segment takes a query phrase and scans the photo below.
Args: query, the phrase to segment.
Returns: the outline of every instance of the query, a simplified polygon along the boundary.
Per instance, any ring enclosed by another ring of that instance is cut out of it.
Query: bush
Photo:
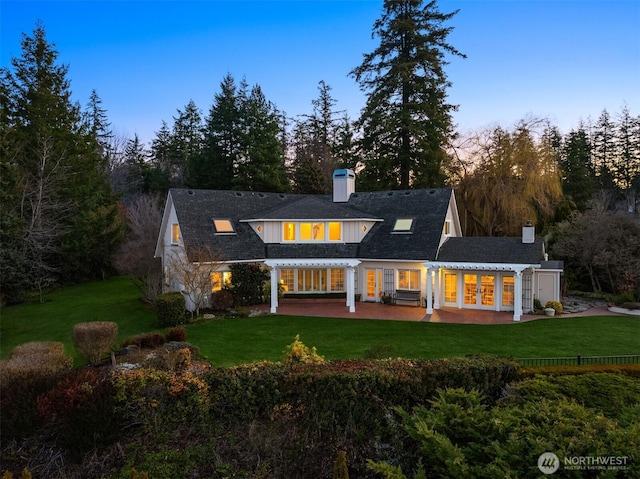
[[[296,335],[294,341],[286,347],[285,358],[285,364],[289,365],[302,364],[312,364],[324,362],[324,357],[318,354],[315,347],[309,348],[301,341],[299,335]]]
[[[36,400],[38,396],[51,389],[59,378],[63,377],[72,367],[74,359],[64,354],[63,344],[59,342],[31,342],[19,346],[13,349],[6,360],[0,360],[0,425],[0,433],[3,438],[20,438],[30,436],[40,423],[36,407]]]
[[[263,302],[263,290],[265,282],[269,280],[269,274],[267,270],[258,264],[237,263],[230,266],[231,274],[231,291],[235,300],[234,303],[241,306],[259,304]]]
[[[563,308],[562,303],[558,301],[550,300],[545,304],[545,308],[553,308],[555,311],[555,315],[558,316],[562,314]]]
[[[74,326],[72,335],[75,348],[79,355],[86,360],[92,365],[97,365],[100,361],[104,354],[108,353],[113,347],[118,333],[118,325],[114,322],[104,322],[98,321],[96,322],[79,323]]]
[[[182,342],[186,341],[187,335],[186,329],[183,327],[174,327],[167,330],[166,337],[165,335],[166,342]]]
[[[112,374],[112,380],[115,390],[116,412],[124,422],[124,427],[141,426],[144,432],[151,433],[165,433],[186,425],[196,428],[206,425],[209,407],[209,389],[206,383],[192,373],[174,374],[162,371],[138,369],[139,370],[119,371]]]
[[[234,299],[232,293],[228,290],[224,289],[222,290],[213,292],[211,295],[211,308],[216,311],[224,311],[228,310],[232,308],[234,304]]]
[[[108,445],[117,439],[121,432],[121,424],[120,417],[114,413],[114,390],[108,378],[104,373],[92,368],[83,368],[74,371],[58,382],[54,388],[38,398],[37,409],[40,417],[50,425],[53,435],[75,460],[79,460],[88,452],[94,449]]]
[[[169,292],[157,296],[155,301],[158,319],[160,327],[164,328],[169,327],[174,327],[184,323],[186,319],[186,304],[184,296],[179,292]]]
[[[151,333],[146,333],[127,338],[123,342],[123,347],[132,345],[136,346],[141,349],[153,349],[162,345],[165,344],[166,340],[165,336],[157,332]]]

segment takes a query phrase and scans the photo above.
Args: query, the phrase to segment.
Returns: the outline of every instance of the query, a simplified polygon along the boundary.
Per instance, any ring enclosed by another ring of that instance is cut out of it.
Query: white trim
[[[276,313],[278,305],[277,288],[277,270],[282,269],[311,268],[337,268],[341,267],[346,269],[346,305],[349,309],[349,312],[355,312],[355,267],[360,264],[360,260],[350,259],[332,258],[334,259],[267,259],[263,263],[271,269],[270,275],[271,283],[271,302],[270,313]]]
[[[430,287],[431,281],[427,282],[426,314],[432,314],[434,309],[440,309],[440,289],[439,278],[441,269],[464,271],[507,271],[514,272],[515,283],[514,286],[514,305],[513,322],[519,322],[523,313],[522,302],[522,272],[528,269],[535,270],[542,267],[540,264],[519,264],[497,263],[446,262],[440,262],[436,261],[422,263],[429,273],[430,268],[434,277],[434,294],[430,294]]]

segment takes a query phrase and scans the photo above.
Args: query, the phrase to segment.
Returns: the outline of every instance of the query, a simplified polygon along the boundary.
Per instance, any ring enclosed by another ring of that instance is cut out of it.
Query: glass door
[[[495,305],[495,275],[485,274],[464,274],[464,305],[474,307],[483,308],[489,308]]]
[[[366,269],[366,301],[380,301],[383,291],[383,269]]]

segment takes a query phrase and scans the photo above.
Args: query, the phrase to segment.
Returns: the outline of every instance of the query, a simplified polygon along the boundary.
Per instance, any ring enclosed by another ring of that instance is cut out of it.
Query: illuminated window
[[[514,290],[515,292],[514,283],[514,276],[507,276],[502,279],[503,284],[502,291],[502,306],[514,306]]]
[[[446,235],[450,235],[450,222],[451,221],[447,220],[444,225],[444,234]]]
[[[233,226],[230,220],[220,219],[216,220],[213,220],[215,229],[216,229],[216,233],[234,233],[234,231]]]
[[[310,241],[311,239],[311,223],[300,223],[299,228],[300,226],[300,240],[303,241]]]
[[[419,277],[419,271],[415,270],[399,270],[398,275],[398,288],[406,290],[420,290]]]
[[[283,237],[284,241],[295,241],[296,239],[296,227],[295,223],[290,222],[286,222],[283,226]]]
[[[323,241],[325,238],[325,224],[323,223],[313,223],[312,228],[312,239],[316,241]]]
[[[341,223],[337,222],[329,222],[329,240],[332,241],[340,241],[341,239]]]
[[[365,225],[364,224],[361,228],[361,229],[363,233],[367,231],[367,226]]]
[[[231,281],[231,272],[227,271],[223,272],[216,271],[211,273],[211,288],[212,292],[219,291],[224,287],[228,286]]]
[[[180,240],[180,229],[178,224],[173,222],[171,232],[171,243],[174,244],[178,244]]]
[[[413,222],[413,218],[400,218],[396,220],[393,230],[393,232],[410,232],[412,227]]]
[[[257,231],[260,233],[263,231],[263,227],[260,225],[257,227]]]
[[[453,273],[444,273],[445,293],[445,302],[453,303],[457,303],[457,275]]]
[[[330,278],[331,284],[330,282],[331,291],[345,291],[344,284],[344,269],[330,269]]]
[[[283,290],[286,292],[290,292],[294,291],[294,269],[281,269],[280,272],[280,280],[282,284]]]

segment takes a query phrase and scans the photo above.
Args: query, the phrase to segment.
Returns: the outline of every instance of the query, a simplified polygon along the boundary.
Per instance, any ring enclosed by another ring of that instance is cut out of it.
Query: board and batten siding
[[[355,221],[342,221],[342,243],[360,243],[362,240],[375,224],[375,221],[360,220]],[[262,239],[264,243],[281,243],[283,232],[283,221],[258,221],[254,222],[249,222],[255,233]],[[316,221],[333,221],[331,220],[309,220],[309,222]],[[293,222],[306,222],[297,220]],[[262,231],[259,230],[261,226]]]

